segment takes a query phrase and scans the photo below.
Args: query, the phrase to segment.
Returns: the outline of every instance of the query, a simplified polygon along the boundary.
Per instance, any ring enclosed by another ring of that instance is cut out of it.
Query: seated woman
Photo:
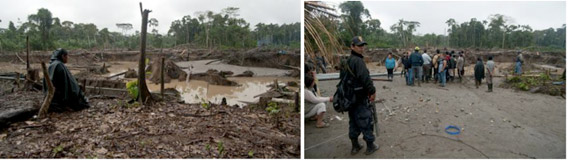
[[[316,122],[316,127],[319,128],[324,128],[329,126],[329,124],[324,123],[323,120],[324,114],[326,111],[326,107],[325,102],[331,102],[333,101],[333,97],[319,97],[315,95],[313,91],[313,87],[315,83],[313,75],[307,74],[305,76],[305,87],[304,91],[305,103],[305,117],[308,118],[314,119],[318,122]]]
[[[64,49],[58,49],[53,52],[48,70],[49,77],[55,89],[54,95],[49,108],[49,111],[59,112],[70,111],[76,111],[90,107],[87,99],[85,99],[84,94],[81,90],[75,78],[64,64],[68,62],[68,52]],[[44,94],[47,94],[47,87],[44,87]],[[48,86],[44,78],[44,86]]]

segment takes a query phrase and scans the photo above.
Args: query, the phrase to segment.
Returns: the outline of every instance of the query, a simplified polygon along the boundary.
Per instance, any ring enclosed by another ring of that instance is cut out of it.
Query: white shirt
[[[329,97],[318,97],[310,90],[312,89],[304,88],[304,94],[305,102],[306,102],[314,104],[330,101]]]
[[[424,53],[422,55],[423,60],[423,64],[426,65],[431,63],[431,58],[428,54]]]

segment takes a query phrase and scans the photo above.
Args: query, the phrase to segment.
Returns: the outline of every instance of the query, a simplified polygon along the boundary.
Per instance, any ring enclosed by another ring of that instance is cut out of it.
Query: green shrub
[[[130,96],[134,99],[136,99],[137,98],[139,93],[138,84],[138,80],[132,80],[134,81],[130,81],[126,83],[126,87]]]

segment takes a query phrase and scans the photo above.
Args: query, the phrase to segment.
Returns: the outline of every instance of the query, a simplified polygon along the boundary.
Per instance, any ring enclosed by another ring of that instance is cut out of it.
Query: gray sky
[[[535,30],[546,29],[551,27],[555,28],[559,28],[566,23],[566,3],[563,1],[460,1],[367,1],[363,1],[364,7],[368,9],[372,18],[381,20],[381,28],[390,32],[390,26],[397,22],[400,18],[409,21],[417,21],[422,24],[417,30],[418,34],[434,33],[439,34],[443,34],[448,27],[445,22],[450,18],[454,18],[458,24],[468,21],[472,18],[476,18],[478,21],[487,20],[491,14],[503,14],[513,19],[509,24],[530,25]],[[325,2],[331,5],[338,6],[341,2]],[[336,11],[340,14],[340,10]]]
[[[105,27],[112,31],[122,32],[116,27],[115,23],[129,23],[133,24],[133,29],[128,33],[132,34],[136,30],[140,30],[141,17],[139,6],[139,2],[143,2],[143,7],[152,10],[150,14],[150,18],[156,18],[159,22],[158,31],[166,34],[172,21],[181,19],[184,15],[190,15],[195,18],[196,12],[209,10],[218,13],[224,8],[231,7],[236,7],[240,8],[239,17],[243,18],[253,26],[260,22],[265,23],[275,23],[279,24],[300,22],[301,18],[301,0],[15,0],[0,0],[0,21],[0,28],[7,28],[9,21],[13,21],[18,27],[17,17],[23,22],[27,21],[27,16],[31,14],[35,14],[39,8],[46,8],[51,11],[52,15],[59,18],[62,22],[68,20],[77,23],[94,23],[99,30]],[[149,27],[148,32],[152,31]]]

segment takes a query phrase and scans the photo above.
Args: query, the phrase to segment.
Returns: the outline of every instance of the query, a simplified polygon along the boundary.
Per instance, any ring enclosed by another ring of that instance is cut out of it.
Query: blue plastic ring
[[[455,135],[460,134],[460,128],[456,126],[452,125],[450,125],[445,128],[445,132],[451,135]],[[450,129],[454,129],[458,130],[456,132],[452,132],[448,131]]]

